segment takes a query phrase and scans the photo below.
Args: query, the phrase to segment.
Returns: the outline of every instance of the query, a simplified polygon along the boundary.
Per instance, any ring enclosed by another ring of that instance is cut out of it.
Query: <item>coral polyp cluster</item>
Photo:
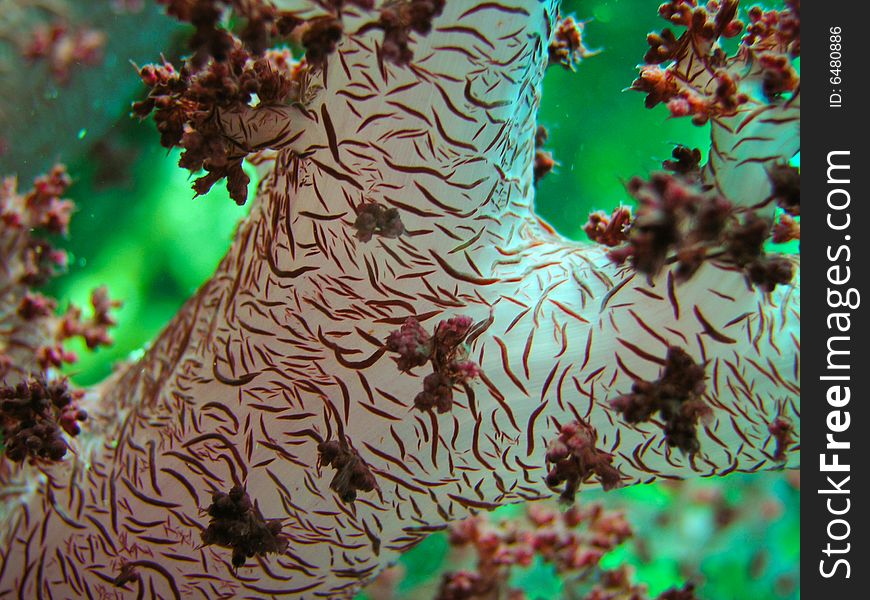
[[[524,600],[529,597],[523,590],[511,586],[511,574],[515,570],[530,566],[536,560],[552,566],[558,576],[566,582],[570,593],[588,600],[615,600],[625,598],[645,600],[651,597],[644,586],[634,583],[632,574],[626,566],[613,569],[604,568],[600,562],[606,554],[633,537],[634,532],[622,512],[605,509],[600,503],[585,506],[574,506],[560,514],[551,508],[532,504],[520,518],[498,521],[485,517],[470,518],[452,527],[448,535],[452,552],[458,558],[471,554],[475,561],[472,568],[452,571],[444,575],[435,598],[439,600],[469,600],[503,597],[513,600]],[[657,600],[695,600],[694,584],[690,583],[682,588],[670,589],[657,596]]]
[[[216,492],[212,495],[212,502],[207,511],[210,518],[209,526],[203,530],[201,536],[204,545],[215,545],[232,549],[232,565],[237,568],[241,567],[248,558],[282,552],[287,549],[289,542],[281,532],[282,528],[281,519],[264,519],[256,503],[251,500],[244,488],[235,485],[228,493]]]
[[[613,455],[596,448],[597,432],[593,426],[575,420],[560,427],[558,438],[550,442],[547,448],[546,462],[553,465],[547,475],[547,485],[554,489],[564,484],[564,489],[560,497],[565,502],[573,502],[579,487],[594,475],[606,492],[619,486],[621,478],[619,471],[612,466]]]
[[[318,446],[319,461],[324,466],[331,466],[337,472],[330,483],[330,488],[337,493],[343,502],[351,503],[355,500],[358,492],[369,492],[377,488],[377,482],[367,465],[360,457],[358,452],[348,445],[345,441],[333,440],[322,442]]]
[[[758,286],[770,292],[778,285],[789,284],[794,274],[794,266],[788,258],[767,254],[764,243],[774,235],[779,242],[786,241],[792,236],[774,231],[772,220],[761,216],[756,209],[739,208],[719,193],[703,191],[703,187],[684,176],[666,173],[656,173],[647,181],[635,177],[628,183],[628,190],[639,204],[636,214],[631,221],[624,208],[617,208],[609,219],[597,214],[592,215],[585,229],[593,240],[612,246],[624,239],[627,243],[610,251],[610,256],[620,264],[628,259],[637,271],[651,276],[658,275],[668,263],[676,263],[674,274],[679,282],[692,277],[706,260],[717,260],[743,271],[749,284]]]
[[[242,170],[242,160],[250,150],[230,143],[222,130],[220,112],[248,106],[256,98],[259,103],[270,105],[301,101],[303,91],[300,67],[286,51],[270,51],[259,57],[254,57],[239,45],[228,50],[225,61],[212,60],[201,71],[193,71],[187,64],[177,71],[168,61],[160,65],[146,65],[140,69],[140,78],[150,89],[147,97],[133,105],[134,113],[143,119],[153,112],[162,143],[168,149],[179,145],[183,150],[178,165],[193,172],[203,170],[207,173],[194,181],[193,188],[197,195],[206,194],[217,181],[226,178],[230,195],[239,205],[246,202],[250,177]]]
[[[665,440],[669,446],[674,446],[688,453],[696,453],[700,448],[696,428],[700,422],[709,421],[712,416],[712,410],[701,397],[706,387],[705,381],[706,377],[704,367],[695,363],[691,356],[684,350],[678,347],[673,346],[668,349],[660,379],[651,382],[639,380],[633,384],[631,393],[613,399],[610,404],[628,423],[637,423],[647,421],[657,414],[664,420]]]
[[[87,420],[87,413],[77,405],[81,394],[70,389],[66,378],[49,381],[37,378],[31,378],[11,386],[0,386],[0,431],[5,447],[5,456],[11,461],[20,462],[26,459],[34,460],[59,461],[66,455],[68,448],[63,432],[72,437],[80,433],[79,423]]]
[[[449,412],[453,404],[453,391],[456,386],[467,386],[468,382],[478,377],[481,373],[480,367],[473,361],[467,358],[467,349],[464,344],[474,322],[467,316],[458,316],[439,322],[435,329],[434,334],[430,336],[415,318],[409,317],[401,327],[388,336],[386,346],[387,350],[400,354],[395,359],[400,370],[405,372],[431,362],[433,372],[424,378],[422,391],[414,399],[414,406],[421,411],[434,409],[441,413]]]
[[[0,289],[0,324],[4,325],[0,338],[0,381],[17,382],[33,377],[47,378],[52,370],[77,361],[77,355],[66,347],[65,342],[73,338],[81,338],[91,350],[113,343],[107,331],[116,324],[111,312],[121,304],[110,299],[104,287],[94,289],[91,295],[92,315],[84,319],[81,308],[71,303],[63,314],[57,314],[57,300],[35,290],[65,270],[68,261],[66,252],[55,245],[57,237],[66,235],[74,208],[73,201],[63,198],[72,182],[63,165],[56,165],[47,174],[37,177],[32,188],[26,192],[20,192],[15,178],[5,178],[0,189],[0,222],[2,226],[0,257],[4,285]]]
[[[140,77],[149,89],[148,98],[133,105],[133,113],[144,119],[153,112],[163,145],[168,148],[179,146],[184,149],[178,165],[193,172],[205,169],[206,175],[196,178],[193,188],[198,196],[207,193],[216,182],[226,178],[230,197],[239,205],[246,203],[249,177],[242,169],[242,159],[259,148],[234,142],[226,130],[220,113],[243,111],[253,106],[283,106],[294,104],[304,107],[308,98],[307,82],[314,72],[322,71],[328,57],[333,54],[344,33],[342,19],[345,0],[331,0],[321,4],[329,13],[302,20],[292,11],[281,11],[269,2],[233,0],[197,0],[193,1],[161,0],[170,15],[197,27],[190,43],[195,53],[178,69],[164,60],[163,65],[147,65],[140,70]],[[384,39],[381,51],[384,58],[398,64],[406,64],[414,57],[409,45],[409,34],[428,34],[433,19],[443,11],[444,0],[411,0],[391,3],[381,8],[379,16],[359,29],[357,35],[376,29],[384,30]],[[289,38],[295,35],[306,52],[304,61],[294,61],[289,51],[268,49],[275,38]],[[244,23],[238,35],[220,25],[228,14]],[[353,0],[346,3],[369,13],[374,7],[373,0]]]
[[[738,0],[709,1],[704,7],[692,0],[673,0],[660,5],[659,14],[674,25],[685,27],[685,31],[678,37],[670,28],[648,35],[649,49],[644,58],[646,64],[631,88],[647,93],[646,103],[649,108],[665,102],[673,116],[691,116],[696,125],[706,123],[709,119],[733,116],[750,101],[750,94],[742,89],[744,83],[760,78],[766,98],[773,99],[795,91],[799,85],[799,77],[790,60],[799,55],[799,0],[793,0],[786,11],[767,11],[755,6],[749,13],[750,24],[748,28],[738,17]],[[735,38],[745,29],[738,52],[730,56],[721,48],[720,39]],[[663,69],[658,65],[671,63]]]
[[[387,238],[396,238],[405,232],[398,209],[394,208],[388,208],[383,205],[373,202],[359,205],[356,210],[356,218],[353,225],[357,232],[355,237],[362,242],[368,242],[375,235]]]

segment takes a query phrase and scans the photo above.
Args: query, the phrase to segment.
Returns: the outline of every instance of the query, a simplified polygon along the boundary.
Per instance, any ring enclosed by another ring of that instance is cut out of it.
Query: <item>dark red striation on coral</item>
[[[63,436],[63,432],[70,436],[76,436],[80,431],[78,423],[87,419],[87,413],[78,407],[78,394],[70,390],[66,379],[48,381],[33,377],[14,386],[0,385],[0,428],[5,445],[5,456],[14,462],[21,462],[28,458],[35,461],[59,461],[66,455],[68,445]]]
[[[377,483],[368,466],[356,450],[348,445],[346,441],[332,440],[322,442],[318,444],[319,461],[321,465],[334,467],[336,473],[330,484],[330,488],[337,493],[342,501],[346,503],[351,503],[357,498],[357,492],[368,492],[377,488]]]
[[[617,398],[610,402],[611,407],[623,416],[628,423],[637,423],[649,421],[658,413],[664,421],[663,428],[667,444],[690,454],[696,453],[700,448],[696,428],[699,421],[706,420],[712,416],[712,411],[703,398],[706,377],[704,367],[695,363],[691,356],[684,350],[675,346],[669,346],[664,369],[659,379],[653,382],[638,380],[633,384],[631,393]]]
[[[572,503],[580,486],[595,475],[606,492],[619,486],[621,478],[619,471],[611,465],[614,456],[595,447],[598,435],[597,430],[589,424],[576,421],[561,426],[557,439],[552,440],[547,448],[546,461],[552,465],[547,475],[547,485],[552,488],[556,488],[564,484],[564,489],[560,497],[563,502]]]
[[[233,550],[232,557],[232,565],[236,568],[243,566],[246,560],[255,556],[264,556],[271,553],[283,553],[288,549],[289,541],[281,532],[282,528],[281,519],[264,519],[257,505],[252,501],[243,487],[236,484],[229,493],[213,492],[212,503],[207,510],[211,518],[208,527],[202,531],[202,542],[206,545],[215,545]]]

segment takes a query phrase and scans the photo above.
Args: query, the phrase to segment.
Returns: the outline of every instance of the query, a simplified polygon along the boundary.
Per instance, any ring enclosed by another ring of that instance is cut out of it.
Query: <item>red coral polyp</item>
[[[558,437],[552,440],[547,448],[546,461],[552,466],[547,475],[546,482],[549,487],[556,488],[564,484],[564,489],[560,497],[562,501],[572,503],[580,486],[594,475],[601,484],[604,490],[608,491],[620,485],[621,479],[619,471],[611,464],[613,459],[612,455],[595,447],[598,435],[595,428],[585,423],[574,421],[561,426]]]
[[[356,208],[356,217],[353,226],[356,231],[356,238],[362,242],[368,242],[376,235],[389,239],[395,239],[406,232],[398,210],[394,208],[389,208],[379,203],[369,202]]]
[[[21,462],[28,458],[34,461],[59,461],[66,455],[68,445],[63,435],[76,436],[80,432],[79,423],[87,419],[87,413],[78,406],[79,394],[71,390],[66,379],[47,381],[41,378],[32,378],[12,386],[0,386],[0,428],[5,445],[5,455],[12,461]]]
[[[453,404],[454,388],[459,385],[467,386],[470,381],[480,376],[482,372],[478,364],[466,358],[468,353],[465,341],[473,325],[473,320],[467,316],[458,316],[439,322],[434,333],[431,337],[415,318],[409,317],[399,329],[390,333],[384,347],[389,351],[400,354],[394,358],[400,370],[404,372],[431,362],[434,371],[423,379],[423,390],[414,397],[414,407],[425,412],[434,409],[440,413],[450,412]]]
[[[330,488],[338,494],[343,503],[352,503],[356,498],[358,492],[370,492],[377,488],[377,483],[366,462],[360,457],[359,453],[344,440],[321,441],[318,445],[319,463],[323,466],[330,466],[335,469],[336,473],[330,484]]]
[[[209,524],[201,533],[201,538],[204,545],[215,545],[233,550],[232,555],[232,564],[234,568],[242,567],[248,558],[287,551],[289,540],[282,532],[282,524],[280,519],[265,519],[257,506],[250,498],[243,486],[235,485],[229,493],[213,492],[212,503],[208,508]]]
[[[610,402],[610,406],[624,417],[626,422],[634,424],[649,421],[658,413],[664,421],[663,430],[667,444],[690,454],[696,453],[701,448],[696,429],[699,421],[705,421],[712,416],[712,410],[702,397],[706,388],[704,367],[695,363],[691,356],[685,350],[672,345],[668,350],[663,371],[659,379],[655,381],[636,380],[632,387],[631,393],[618,397]]]
[[[406,372],[415,367],[425,365],[430,359],[433,351],[431,337],[414,317],[409,317],[399,329],[390,333],[387,339],[386,347],[389,351],[398,353],[399,357],[393,357],[401,371]]]

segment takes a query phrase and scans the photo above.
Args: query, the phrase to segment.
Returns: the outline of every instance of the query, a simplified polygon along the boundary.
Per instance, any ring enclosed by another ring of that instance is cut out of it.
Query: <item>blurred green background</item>
[[[68,274],[53,282],[51,291],[62,301],[86,305],[91,288],[107,284],[113,297],[123,301],[113,347],[90,354],[79,346],[80,361],[69,372],[82,385],[100,381],[115,363],[139,352],[212,272],[228,246],[234,227],[247,210],[236,206],[219,185],[207,196],[193,200],[187,173],[176,166],[179,154],[161,149],[154,126],[123,116],[104,134],[97,136],[83,123],[59,143],[74,150],[63,157],[76,181],[69,194],[79,205],[65,246],[73,256]],[[567,237],[583,239],[582,227],[590,210],[612,208],[629,200],[622,183],[634,175],[643,175],[659,167],[676,142],[706,150],[709,132],[686,121],[669,119],[665,109],[644,110],[642,94],[622,91],[630,84],[646,48],[645,34],[664,25],[656,16],[656,0],[564,1],[563,12],[588,22],[585,33],[586,45],[602,52],[584,61],[574,74],[555,67],[548,72],[539,120],[551,133],[548,145],[559,165],[538,185],[537,211]],[[608,507],[625,507],[638,539],[605,557],[605,567],[628,561],[653,594],[691,579],[700,583],[699,597],[714,600],[799,598],[799,479],[780,472],[670,485],[639,486],[609,493],[582,492],[581,502],[602,498]],[[437,588],[438,568],[447,551],[446,537],[434,535],[403,558],[407,574],[399,589],[403,598],[427,598]],[[517,575],[531,598],[560,598],[561,582],[545,567],[538,566]],[[137,96],[113,95],[120,88],[102,92],[101,101],[121,113]],[[185,31],[166,22],[174,47],[166,55],[178,55]],[[106,61],[127,63],[122,45],[108,54]],[[723,526],[720,517],[723,504],[738,515]],[[130,67],[125,76],[135,85],[136,72]],[[157,46],[151,59],[156,60],[164,46]],[[718,497],[718,505],[701,500]]]

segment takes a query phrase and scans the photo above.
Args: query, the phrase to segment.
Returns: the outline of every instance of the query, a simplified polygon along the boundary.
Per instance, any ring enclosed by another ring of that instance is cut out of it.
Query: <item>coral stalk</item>
[[[547,445],[574,420],[594,429],[595,449],[610,455],[623,484],[778,467],[781,454],[794,463],[794,446],[780,450],[768,427],[777,417],[799,422],[799,285],[780,286],[771,294],[748,290],[742,273],[712,260],[681,285],[667,272],[651,279],[613,264],[605,249],[565,241],[532,213],[536,116],[557,1],[449,2],[428,36],[414,38],[413,58],[406,66],[383,61],[379,51],[383,32],[362,29],[370,15],[352,6],[343,11],[345,36],[316,82],[322,87],[305,108],[253,107],[225,119],[225,133],[245,148],[264,150],[255,157],[265,175],[251,210],[216,273],[188,302],[138,363],[125,365],[82,401],[93,422],[76,442],[74,458],[34,470],[33,487],[7,521],[0,558],[0,594],[130,597],[147,593],[166,598],[329,597],[349,595],[422,538],[471,512],[560,493],[547,485]],[[697,428],[698,450],[687,454],[669,446],[660,421],[627,423],[607,401],[630,392],[633,382],[657,380],[671,346],[681,347],[706,373],[705,401],[713,415]],[[480,374],[454,389],[453,403],[445,413],[413,406],[428,369],[400,369],[384,342],[412,316],[429,333],[442,321],[462,316],[472,321],[462,342]],[[243,490],[281,541],[242,563],[243,552],[202,543],[210,500],[233,489]],[[361,240],[355,225],[361,208],[372,203],[398,210],[404,232]],[[318,449],[329,441],[353,454],[353,466],[376,480],[348,493],[334,483],[339,465],[318,459]],[[588,477],[582,486],[601,486],[600,478]]]

